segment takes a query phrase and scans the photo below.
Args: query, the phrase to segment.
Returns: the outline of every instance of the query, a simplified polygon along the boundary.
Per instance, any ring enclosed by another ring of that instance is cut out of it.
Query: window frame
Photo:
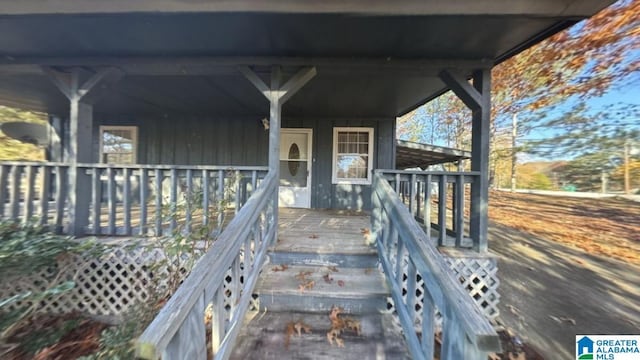
[[[131,165],[136,164],[137,164],[138,140],[138,126],[106,125],[101,125],[99,128],[99,163],[104,164],[110,164],[104,161],[104,148],[103,143],[104,135],[103,135],[105,131],[118,130],[128,130],[132,131],[132,143],[133,147],[132,152],[132,161]],[[131,164],[113,164],[116,165],[129,165]]]
[[[373,158],[374,154],[374,128],[370,127],[333,127],[333,143],[332,166],[332,184],[343,184],[366,185],[370,185],[372,182]],[[338,166],[337,165],[337,159],[340,154],[338,152],[338,140],[340,132],[368,132],[368,150],[367,173],[367,177],[362,179],[340,178],[337,175]]]

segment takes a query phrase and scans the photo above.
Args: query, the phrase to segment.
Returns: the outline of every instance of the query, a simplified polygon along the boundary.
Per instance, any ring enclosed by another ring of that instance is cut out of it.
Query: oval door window
[[[290,147],[289,151],[288,158],[292,160],[295,159],[300,159],[300,153],[299,148],[296,143],[293,143]],[[298,161],[288,161],[288,166],[291,176],[294,177],[297,175],[300,166],[300,162]]]

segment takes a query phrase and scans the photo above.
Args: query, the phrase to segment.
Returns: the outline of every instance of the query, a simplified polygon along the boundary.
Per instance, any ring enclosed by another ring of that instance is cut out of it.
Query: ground
[[[573,359],[575,334],[640,334],[640,203],[622,199],[584,199],[500,192],[493,192],[490,198],[490,248],[499,258],[501,305],[501,321],[534,347],[547,359]]]

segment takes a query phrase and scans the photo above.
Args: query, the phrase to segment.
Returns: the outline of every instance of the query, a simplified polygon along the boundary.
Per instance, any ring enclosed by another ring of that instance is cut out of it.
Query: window
[[[334,184],[342,183],[355,184],[370,184],[373,159],[373,128],[334,128],[333,139],[333,173],[332,180]]]
[[[111,164],[136,164],[137,142],[137,126],[100,126],[100,162]]]

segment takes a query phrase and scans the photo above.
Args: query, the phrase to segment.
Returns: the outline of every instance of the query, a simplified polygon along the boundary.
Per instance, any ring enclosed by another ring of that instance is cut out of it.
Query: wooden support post
[[[68,175],[68,188],[69,226],[66,231],[71,234],[78,236],[83,235],[88,224],[91,194],[91,184],[90,177],[84,173],[84,170],[78,167],[78,163],[88,163],[92,162],[92,146],[93,110],[91,105],[80,102],[79,98],[71,98],[70,123],[70,144],[69,153],[71,164]],[[100,206],[99,202],[93,206]]]
[[[91,74],[82,82],[80,78],[82,74],[87,73],[85,69],[73,68],[68,72],[63,72],[50,67],[43,67],[43,71],[47,74],[53,83],[70,101],[70,112],[69,143],[64,145],[68,152],[68,159],[70,163],[68,174],[68,199],[69,223],[66,232],[78,236],[83,235],[88,224],[91,198],[91,179],[78,164],[93,162],[93,110],[92,103],[97,99],[97,94],[106,90],[108,85],[117,82],[123,75],[122,71],[114,68],[102,68]],[[101,204],[94,204],[95,207]]]
[[[471,200],[470,209],[471,213],[470,224],[470,235],[474,242],[474,249],[479,252],[486,252],[488,248],[487,239],[488,215],[488,165],[489,161],[491,100],[490,96],[491,82],[491,68],[486,68],[473,71],[473,84],[469,83],[466,78],[455,71],[449,70],[440,71],[439,78],[472,110],[472,147],[471,170],[480,172],[480,176],[471,184]]]
[[[480,172],[479,178],[471,184],[471,205],[470,232],[471,237],[474,241],[474,249],[479,252],[483,253],[488,250],[488,201],[489,171],[490,129],[491,103],[490,91],[491,91],[491,69],[485,69],[474,72],[473,77],[473,87],[482,94],[481,107],[472,111],[472,147],[471,170]]]
[[[280,86],[282,78],[281,66],[273,66],[271,72],[271,77],[270,86],[267,86],[257,74],[247,66],[243,66],[238,69],[270,102],[269,127],[269,155],[268,159],[269,171],[275,174],[276,178],[279,178],[280,156],[280,139],[281,117],[282,105],[289,99],[317,74],[315,67],[306,67],[301,69],[287,81],[284,85]],[[279,195],[277,190],[274,195],[275,196],[274,211],[274,221],[277,233]],[[275,235],[274,240],[278,237]]]

